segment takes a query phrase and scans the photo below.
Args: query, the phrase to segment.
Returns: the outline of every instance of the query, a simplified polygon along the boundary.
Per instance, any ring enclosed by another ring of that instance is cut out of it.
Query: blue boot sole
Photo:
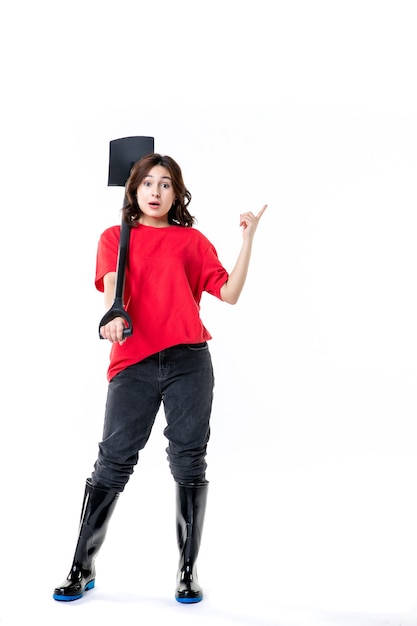
[[[186,598],[176,597],[177,602],[182,603],[188,604],[193,603],[197,603],[201,601],[203,599],[202,596],[201,597],[191,598]]]

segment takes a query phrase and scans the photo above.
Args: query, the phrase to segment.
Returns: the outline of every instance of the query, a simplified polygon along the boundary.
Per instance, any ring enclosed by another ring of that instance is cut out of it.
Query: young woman
[[[69,601],[78,599],[95,584],[95,558],[105,538],[109,521],[119,496],[124,489],[138,461],[139,451],[145,447],[162,403],[167,424],[164,433],[168,441],[167,452],[170,470],[176,485],[176,519],[179,560],[175,598],[182,603],[197,603],[204,597],[197,578],[196,565],[201,539],[207,498],[206,453],[209,439],[214,380],[211,358],[207,342],[212,337],[200,319],[199,304],[204,291],[232,305],[237,302],[246,279],[254,235],[266,205],[255,215],[249,211],[240,216],[243,238],[242,246],[234,268],[229,274],[219,261],[215,248],[203,234],[194,228],[195,219],[188,211],[191,195],[184,183],[180,167],[171,157],[153,153],[144,157],[133,166],[127,183],[123,218],[131,227],[124,295],[126,310],[132,321],[133,335],[123,337],[124,319],[118,316],[100,328],[100,334],[112,344],[108,372],[109,383],[102,438],[92,474],[86,481],[78,538],[72,566],[67,578],[53,593],[54,600]],[[97,247],[96,288],[104,293],[106,310],[110,309],[114,299],[120,226],[113,226],[104,231]]]

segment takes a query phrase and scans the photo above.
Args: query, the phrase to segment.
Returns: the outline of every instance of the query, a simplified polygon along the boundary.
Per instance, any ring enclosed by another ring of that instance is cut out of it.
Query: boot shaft
[[[197,557],[200,545],[204,522],[206,508],[208,488],[208,482],[186,484],[176,483],[176,517],[177,539],[179,549],[185,561],[191,560],[195,561]]]
[[[78,541],[74,557],[74,562],[84,569],[91,569],[93,561],[104,541],[107,532],[108,526],[119,496],[119,492],[92,485],[91,479],[87,479],[80,521]]]
[[[53,591],[53,599],[60,601],[69,601],[76,600],[82,597],[86,591],[93,588],[95,584],[95,570],[94,561],[97,554],[104,541],[110,518],[115,508],[119,493],[114,490],[93,486],[91,480],[87,479],[85,489],[79,527],[78,539],[71,569],[65,581]]]
[[[177,538],[179,550],[179,563],[177,577],[176,600],[181,603],[193,603],[201,601],[203,597],[203,591],[198,581],[196,563],[200,547],[206,507],[208,487],[208,482],[201,483],[185,484],[177,483],[176,490],[176,510]]]

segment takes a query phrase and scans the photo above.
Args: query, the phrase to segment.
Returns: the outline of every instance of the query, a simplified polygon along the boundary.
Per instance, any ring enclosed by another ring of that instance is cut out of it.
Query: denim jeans
[[[115,489],[120,492],[124,489],[139,459],[139,451],[144,448],[150,436],[159,408],[163,404],[166,422],[164,433],[169,442],[166,450],[171,474],[176,482],[204,482],[206,469],[206,454],[210,433],[210,418],[212,407],[214,383],[213,367],[208,345],[204,343],[178,345],[159,352],[121,371],[109,382],[102,440],[99,444],[99,451],[92,475],[93,484]]]

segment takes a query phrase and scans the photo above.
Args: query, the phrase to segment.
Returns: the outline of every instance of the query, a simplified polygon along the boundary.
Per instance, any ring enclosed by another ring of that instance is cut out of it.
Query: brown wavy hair
[[[145,156],[133,165],[125,187],[125,196],[124,205],[122,209],[123,220],[133,226],[137,225],[138,221],[143,214],[137,202],[137,189],[143,180],[154,166],[164,166],[169,172],[175,196],[175,200],[168,213],[168,220],[169,224],[191,227],[196,221],[195,217],[191,215],[187,208],[192,198],[191,194],[184,184],[181,168],[172,157],[156,153],[152,153]]]

